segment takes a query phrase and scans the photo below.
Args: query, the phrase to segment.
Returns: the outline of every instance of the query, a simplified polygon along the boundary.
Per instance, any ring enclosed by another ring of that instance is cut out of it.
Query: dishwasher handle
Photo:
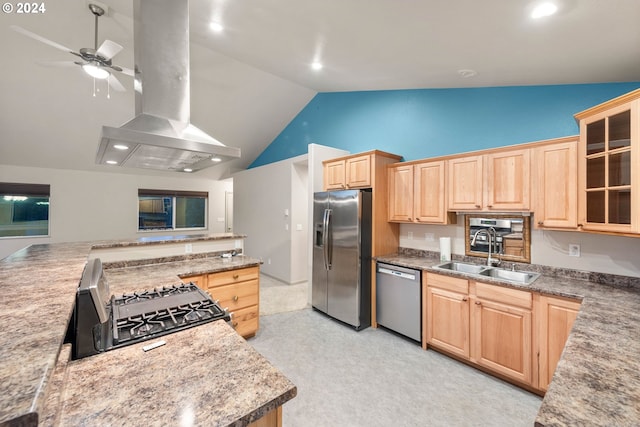
[[[411,274],[383,267],[378,267],[377,273],[386,274],[402,278],[403,279],[411,280],[415,280],[416,276],[413,274]]]

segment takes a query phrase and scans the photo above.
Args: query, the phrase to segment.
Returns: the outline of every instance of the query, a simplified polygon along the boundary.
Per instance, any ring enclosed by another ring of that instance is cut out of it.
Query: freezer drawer
[[[376,275],[376,313],[377,323],[382,326],[419,342],[421,341],[421,271],[377,262]]]

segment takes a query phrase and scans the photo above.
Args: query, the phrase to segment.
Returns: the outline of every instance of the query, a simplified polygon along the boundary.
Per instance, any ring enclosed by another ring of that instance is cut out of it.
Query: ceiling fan
[[[14,31],[58,49],[72,54],[82,58],[78,61],[52,61],[42,62],[43,65],[58,66],[68,66],[79,65],[88,74],[96,79],[106,79],[110,87],[117,91],[125,91],[124,87],[114,75],[113,71],[119,72],[130,76],[134,76],[133,70],[118,66],[112,63],[112,58],[120,52],[124,47],[110,40],[104,40],[102,44],[98,47],[98,18],[104,14],[105,10],[101,7],[95,4],[89,4],[88,6],[95,18],[95,35],[93,48],[82,48],[77,52],[62,45],[25,29],[16,25],[10,26]]]

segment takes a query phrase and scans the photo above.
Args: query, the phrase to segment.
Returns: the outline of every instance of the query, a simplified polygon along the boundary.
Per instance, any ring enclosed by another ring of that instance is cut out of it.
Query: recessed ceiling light
[[[222,159],[218,157],[215,157],[211,158],[211,161],[216,162],[221,162],[222,160]]]
[[[219,22],[215,22],[215,21],[210,23],[210,29],[215,32],[221,32],[225,29],[224,28]]]
[[[122,150],[128,150],[129,148],[128,146],[121,144],[116,144],[113,146],[115,149]]]
[[[322,63],[318,61],[314,61],[311,65],[311,68],[314,70],[321,70],[323,68],[323,64]]]
[[[106,163],[110,165],[114,165],[118,164],[118,162],[113,160],[107,160]]]
[[[191,172],[194,171],[190,168],[184,168],[183,171],[186,172]]]
[[[558,6],[551,2],[543,2],[534,7],[531,13],[531,17],[534,19],[537,19],[555,14],[558,10]]]

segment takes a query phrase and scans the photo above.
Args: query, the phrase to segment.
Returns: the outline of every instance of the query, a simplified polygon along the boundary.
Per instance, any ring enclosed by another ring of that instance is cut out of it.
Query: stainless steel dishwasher
[[[379,325],[417,341],[421,342],[421,271],[383,263],[377,263],[376,274],[376,320]]]

